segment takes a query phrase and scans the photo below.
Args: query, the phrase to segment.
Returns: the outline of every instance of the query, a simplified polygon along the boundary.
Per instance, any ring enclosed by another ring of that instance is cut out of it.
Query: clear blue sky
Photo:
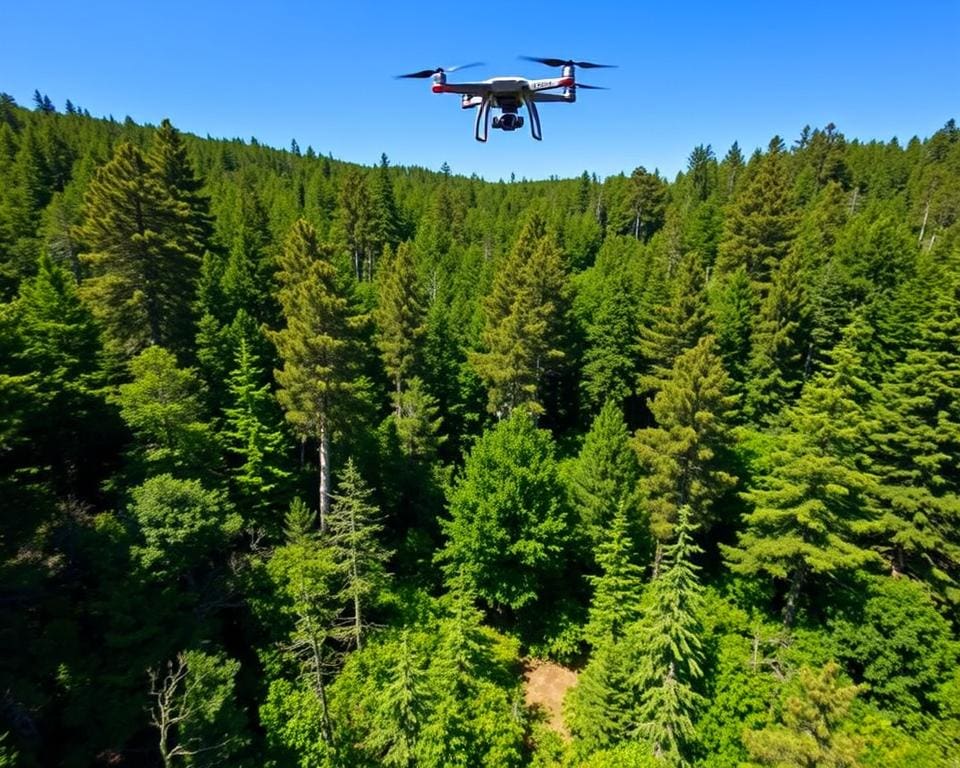
[[[566,2],[424,2],[414,5],[380,2],[225,3],[204,0],[49,2],[3,0],[0,87],[28,106],[35,87],[50,96],[61,110],[66,97],[97,114],[155,123],[168,116],[180,130],[220,137],[256,137],[263,143],[286,148],[292,139],[340,159],[371,164],[385,151],[393,162],[437,168],[446,160],[455,173],[476,173],[488,179],[578,175],[584,168],[603,176],[644,166],[673,176],[696,144],[711,144],[720,157],[735,139],[748,153],[777,133],[792,142],[803,126],[833,122],[850,138],[906,139],[932,134],[950,117],[960,118],[960,0],[921,2],[860,2],[728,3]],[[509,74],[549,77],[551,69],[516,59],[519,54],[617,63],[620,69],[579,72],[580,80],[614,89],[579,93],[577,105],[543,105],[544,142],[534,142],[527,132],[493,133],[485,146],[472,139],[473,111],[461,111],[456,96],[430,94],[428,81],[391,79],[397,73],[479,60],[488,66],[463,72],[464,79]]]

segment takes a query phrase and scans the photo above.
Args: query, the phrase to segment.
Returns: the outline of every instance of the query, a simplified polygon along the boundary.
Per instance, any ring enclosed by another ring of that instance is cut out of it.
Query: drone
[[[530,79],[518,76],[495,77],[479,82],[447,83],[447,74],[470,67],[483,66],[479,62],[447,68],[427,69],[397,76],[399,78],[432,78],[432,93],[460,93],[462,109],[477,108],[474,133],[477,141],[486,142],[489,134],[491,107],[499,109],[501,114],[492,118],[492,128],[508,132],[523,128],[524,117],[517,114],[519,109],[525,107],[529,118],[531,134],[535,140],[542,141],[542,131],[537,104],[547,102],[575,103],[577,89],[607,90],[603,87],[577,83],[575,76],[576,69],[612,68],[616,65],[549,58],[520,56],[525,60],[561,68],[560,78]]]

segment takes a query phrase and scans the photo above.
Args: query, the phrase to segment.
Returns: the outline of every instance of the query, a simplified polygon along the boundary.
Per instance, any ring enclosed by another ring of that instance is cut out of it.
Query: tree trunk
[[[793,574],[783,610],[783,625],[788,628],[792,625],[795,617],[799,595],[806,577],[806,566],[802,565],[795,570]]]
[[[321,532],[325,531],[327,518],[329,514],[331,489],[330,484],[330,461],[329,428],[325,420],[321,422],[318,451],[319,455],[319,494],[320,528]]]

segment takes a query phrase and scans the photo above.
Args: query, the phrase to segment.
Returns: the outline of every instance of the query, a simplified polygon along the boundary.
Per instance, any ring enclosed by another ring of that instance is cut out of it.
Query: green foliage
[[[222,493],[206,490],[197,480],[179,480],[167,473],[149,479],[132,491],[132,502],[129,512],[137,527],[139,542],[133,546],[131,552],[143,567],[155,578],[174,577],[185,575],[224,548],[224,543],[240,531],[241,520],[230,508]]]
[[[799,671],[793,695],[788,695],[783,704],[782,723],[759,730],[747,730],[744,734],[744,741],[756,765],[779,766],[799,766],[803,768],[854,768],[861,765],[860,757],[864,749],[863,739],[842,731],[841,726],[858,691],[857,686],[843,685],[839,677],[840,667],[833,662],[818,670],[804,668]]]
[[[402,395],[403,387],[415,370],[419,339],[424,333],[425,312],[418,287],[412,248],[409,243],[402,243],[393,257],[388,259],[380,278],[379,298],[376,319],[379,330],[378,344],[387,374],[394,381],[396,399]]]
[[[478,595],[488,606],[522,609],[548,593],[549,586],[564,574],[570,541],[569,514],[564,487],[560,479],[552,441],[548,433],[537,429],[529,412],[519,409],[480,438],[467,456],[463,471],[449,492],[449,518],[441,521],[447,542],[439,556],[448,580],[462,576]]]
[[[200,396],[200,384],[193,369],[179,368],[172,353],[161,347],[152,345],[131,360],[129,365],[132,381],[121,385],[115,398],[122,418],[137,438],[145,466],[153,472],[173,472],[190,475],[207,474],[220,463],[216,438],[210,423],[205,421]]]
[[[83,225],[77,233],[87,250],[79,257],[91,275],[83,284],[83,294],[102,325],[109,352],[121,360],[128,359],[150,345],[168,346],[179,352],[186,349],[190,339],[192,290],[199,265],[199,254],[191,236],[191,214],[188,208],[178,203],[150,163],[132,143],[122,143],[117,147],[112,160],[99,169],[86,194]]]
[[[548,377],[556,375],[566,356],[564,334],[566,307],[566,281],[559,246],[553,236],[543,233],[543,222],[537,217],[532,217],[521,233],[508,259],[497,272],[491,292],[484,303],[485,325],[482,338],[485,351],[471,354],[471,363],[487,386],[489,394],[488,409],[502,418],[521,404],[529,403],[535,414],[544,411],[543,390]]]
[[[650,517],[652,532],[658,541],[670,540],[680,507],[687,506],[700,524],[710,520],[710,506],[714,499],[737,481],[724,467],[724,450],[729,439],[728,430],[736,398],[729,393],[729,378],[714,350],[714,337],[707,336],[677,358],[662,387],[650,405],[659,426],[638,430],[633,443],[641,468],[640,492],[641,505]]]
[[[639,473],[636,457],[629,447],[629,435],[621,410],[613,400],[608,400],[594,421],[577,458],[568,468],[566,474],[583,535],[595,546],[606,539],[609,526],[620,507],[626,506],[629,511],[630,530],[637,536],[644,534],[645,521],[634,519],[638,514],[635,510],[635,488]],[[635,544],[641,547],[644,542],[638,539]]]

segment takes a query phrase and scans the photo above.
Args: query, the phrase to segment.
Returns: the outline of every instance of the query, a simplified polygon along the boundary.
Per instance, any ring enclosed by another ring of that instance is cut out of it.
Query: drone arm
[[[537,108],[535,99],[532,98],[532,94],[528,94],[523,98],[527,107],[530,120],[531,135],[535,140],[542,141],[542,134],[539,113]]]
[[[546,93],[533,93],[528,97],[528,101],[534,101],[542,103],[547,102],[570,102],[574,100],[569,96],[564,94]]]

